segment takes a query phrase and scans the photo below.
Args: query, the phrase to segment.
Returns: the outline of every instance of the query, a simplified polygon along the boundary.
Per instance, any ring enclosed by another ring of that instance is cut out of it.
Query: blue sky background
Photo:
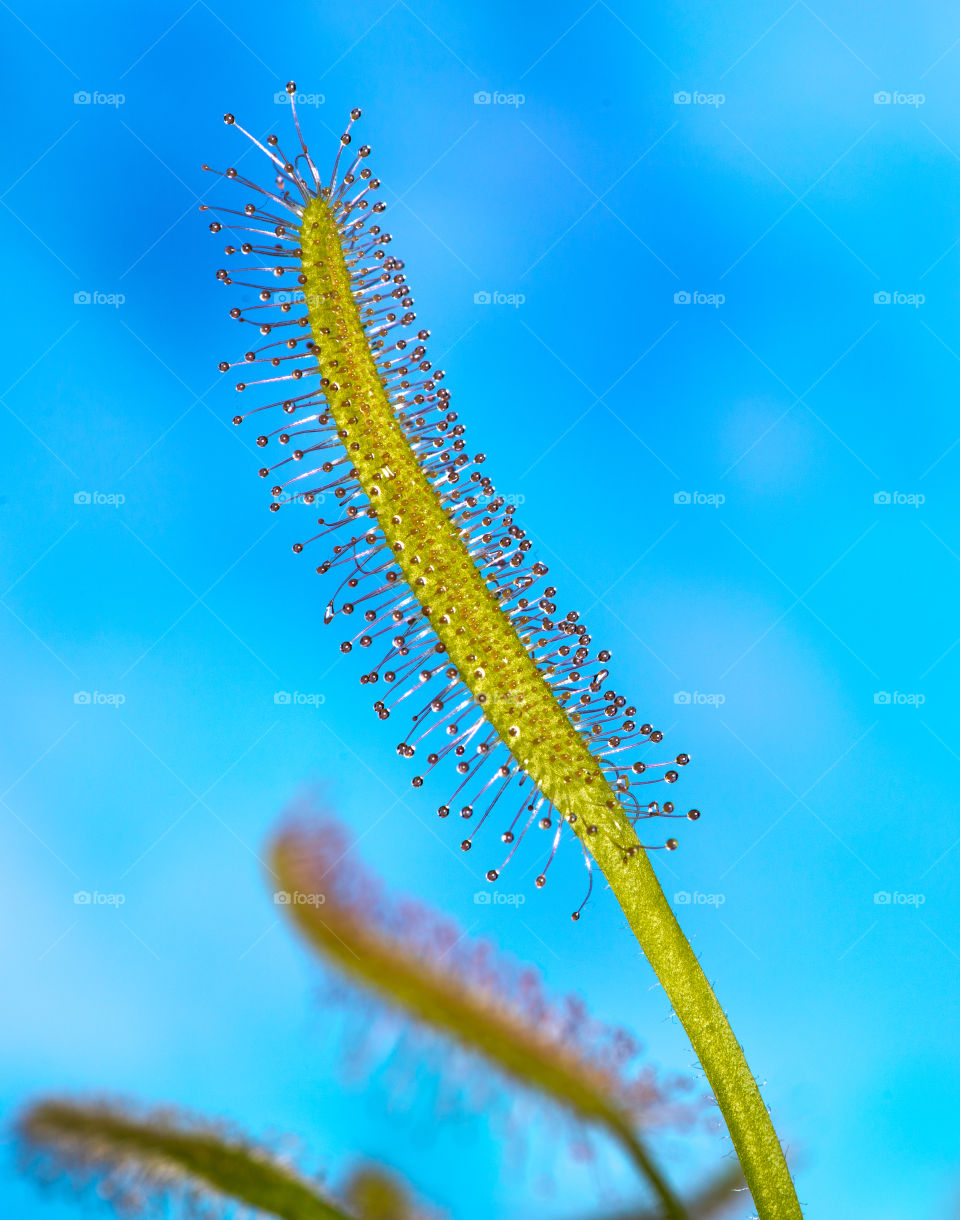
[[[236,162],[243,142],[219,120],[227,108],[255,132],[289,130],[275,94],[291,76],[318,103],[303,110],[312,150],[326,164],[350,106],[361,105],[395,240],[458,409],[561,589],[615,655],[614,678],[693,760],[678,798],[705,811],[659,868],[668,894],[698,895],[680,911],[796,1159],[800,1193],[810,1220],[952,1216],[959,1196],[957,1032],[958,551],[959,13],[949,4],[753,3],[459,5],[449,1],[121,5],[2,5],[0,27],[6,47],[0,223],[5,229],[3,408],[2,801],[0,812],[3,1007],[0,1094],[6,1111],[44,1090],[107,1090],[301,1134],[336,1179],[360,1153],[390,1162],[456,1217],[586,1217],[634,1198],[630,1172],[603,1146],[594,1167],[576,1164],[556,1117],[437,1101],[435,1072],[407,1053],[345,1076],[349,1031],[314,996],[315,973],[276,916],[259,857],[281,809],[306,786],[319,782],[375,870],[541,969],[552,989],[583,993],[599,1016],[635,1028],[658,1065],[685,1071],[692,1055],[608,893],[571,925],[584,879],[570,847],[542,893],[532,887],[540,856],[530,848],[515,875],[521,908],[475,906],[486,853],[456,850],[456,828],[435,822],[444,780],[418,795],[358,682],[360,662],[338,654],[339,628],[320,629],[325,586],[289,552],[298,524],[268,515],[252,429],[231,429],[235,394],[215,364],[245,350],[214,272],[223,255],[196,208],[200,198],[238,200],[198,168]],[[2,1215],[64,1220],[78,1211],[18,1180],[8,1158],[0,1184]],[[696,1181],[725,1146],[667,1138],[660,1152],[679,1182]],[[124,894],[123,908],[74,904],[75,891]],[[323,695],[322,706],[275,704],[276,690]],[[475,303],[481,292],[524,296],[521,305]],[[122,294],[122,303],[75,303],[75,293]],[[476,103],[479,91],[524,98]]]

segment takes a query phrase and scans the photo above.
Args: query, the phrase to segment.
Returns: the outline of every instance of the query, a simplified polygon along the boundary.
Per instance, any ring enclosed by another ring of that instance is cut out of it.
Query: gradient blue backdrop
[[[4,358],[2,841],[3,1104],[11,1109],[39,1091],[107,1089],[301,1133],[336,1178],[362,1153],[399,1166],[425,1195],[462,1217],[583,1216],[632,1198],[630,1174],[611,1150],[600,1151],[599,1171],[569,1161],[566,1134],[530,1115],[448,1106],[411,1055],[350,1083],[339,1065],[351,1034],[313,999],[314,973],[271,905],[260,856],[279,811],[308,784],[320,782],[378,872],[541,968],[552,988],[580,990],[602,1017],[632,1025],[664,1068],[686,1069],[691,1052],[607,893],[573,926],[583,875],[570,848],[542,894],[531,885],[541,855],[529,851],[513,879],[528,901],[515,910],[473,904],[488,853],[456,851],[456,831],[431,815],[445,788],[417,794],[357,681],[360,666],[320,624],[324,585],[289,549],[301,526],[267,513],[252,430],[230,428],[235,396],[215,364],[245,350],[214,271],[223,258],[196,204],[225,193],[199,166],[237,162],[243,141],[219,121],[227,108],[258,134],[289,123],[273,96],[291,76],[314,100],[303,115],[318,160],[331,156],[348,108],[361,104],[394,235],[457,405],[562,591],[614,653],[616,680],[693,760],[677,797],[706,811],[659,870],[687,929],[737,1029],[796,1164],[810,1219],[948,1217],[960,1191],[957,1145],[957,708],[958,234],[960,14],[949,4],[739,3],[460,5],[447,1],[107,3],[2,6]],[[9,1168],[0,1182],[0,1214],[58,1220],[78,1214],[69,1202],[42,1199]],[[725,1146],[670,1138],[661,1151],[679,1181],[695,1181]],[[77,890],[125,895],[122,908],[73,903]],[[322,706],[275,704],[277,690],[323,695]],[[477,304],[482,292],[523,296],[522,304]],[[76,303],[76,293],[122,295],[123,303]],[[676,293],[723,295],[722,303],[678,303]]]

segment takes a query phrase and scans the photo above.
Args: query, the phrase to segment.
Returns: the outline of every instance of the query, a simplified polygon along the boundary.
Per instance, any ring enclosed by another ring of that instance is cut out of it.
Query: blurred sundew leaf
[[[85,1102],[55,1099],[35,1103],[20,1116],[16,1130],[23,1166],[44,1182],[65,1179],[78,1189],[92,1188],[123,1214],[141,1214],[152,1210],[167,1217],[169,1204],[178,1202],[208,1215],[233,1212],[237,1204],[280,1220],[352,1220],[345,1212],[318,1192],[316,1186],[276,1153],[218,1125],[167,1108],[135,1112],[115,1102]]]
[[[637,1134],[637,1127],[690,1124],[695,1108],[675,1096],[692,1081],[659,1082],[651,1068],[630,1072],[638,1047],[628,1032],[599,1025],[578,1000],[558,1004],[546,997],[537,974],[529,968],[519,969],[496,957],[490,944],[468,938],[457,926],[417,903],[389,900],[378,883],[359,866],[342,831],[334,825],[298,822],[283,830],[271,847],[270,866],[275,901],[286,911],[310,948],[341,974],[414,1020],[477,1054],[515,1081],[589,1122],[603,1126],[619,1140],[659,1196],[663,1215],[686,1216]]]
[[[355,1170],[348,1181],[343,1192],[346,1202],[358,1220],[414,1220],[417,1215],[410,1198],[403,1186],[392,1174],[375,1165],[364,1165]]]

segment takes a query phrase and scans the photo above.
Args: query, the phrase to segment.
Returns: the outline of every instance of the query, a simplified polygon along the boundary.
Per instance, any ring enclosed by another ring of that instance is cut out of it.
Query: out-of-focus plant
[[[495,954],[490,945],[467,937],[456,925],[417,902],[391,900],[353,858],[343,866],[349,847],[336,826],[292,827],[276,839],[271,856],[271,873],[280,887],[276,895],[311,948],[338,971],[417,1022],[483,1057],[489,1065],[585,1122],[599,1124],[615,1137],[657,1194],[665,1216],[680,1216],[684,1212],[647,1148],[641,1131],[692,1120],[693,1109],[678,1100],[688,1081],[660,1082],[650,1068],[630,1074],[637,1047],[625,1030],[602,1027],[579,1001],[550,1002],[533,968],[519,969]]]
[[[346,835],[334,825],[297,823],[282,831],[272,846],[275,899],[323,963],[409,1023],[481,1059],[541,1102],[562,1108],[582,1124],[604,1127],[628,1153],[655,1198],[654,1211],[627,1213],[620,1219],[697,1220],[738,1202],[739,1171],[721,1170],[708,1187],[684,1202],[669,1185],[647,1147],[648,1135],[694,1122],[697,1107],[683,1098],[680,1082],[660,1082],[651,1068],[630,1070],[637,1048],[628,1033],[599,1025],[579,1002],[556,1003],[547,997],[534,970],[513,966],[424,906],[392,897],[352,858],[349,868],[337,867],[348,849]],[[371,1162],[360,1167],[336,1193],[298,1171],[293,1158],[227,1127],[170,1108],[147,1110],[114,1101],[55,1099],[37,1101],[18,1119],[17,1132],[23,1167],[43,1182],[66,1181],[78,1189],[91,1188],[123,1214],[143,1215],[172,1206],[237,1206],[285,1220],[415,1220],[424,1213],[397,1176]]]
[[[120,1103],[48,1099],[33,1106],[19,1119],[18,1128],[22,1163],[42,1181],[67,1180],[78,1189],[91,1188],[123,1214],[144,1214],[172,1203],[195,1209],[238,1202],[283,1220],[346,1220],[346,1213],[282,1157],[233,1131],[168,1108],[140,1112]]]

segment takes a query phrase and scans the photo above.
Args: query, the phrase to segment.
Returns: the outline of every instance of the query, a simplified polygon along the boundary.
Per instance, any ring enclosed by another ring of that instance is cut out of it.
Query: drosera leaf
[[[65,1178],[78,1189],[93,1188],[122,1215],[154,1209],[164,1215],[171,1202],[204,1207],[204,1215],[231,1214],[238,1204],[281,1220],[352,1220],[345,1211],[325,1197],[309,1179],[300,1175],[287,1160],[231,1130],[168,1108],[138,1111],[115,1102],[50,1099],[33,1104],[17,1122],[18,1141],[23,1165],[44,1182]]]
[[[298,149],[290,159],[274,134],[263,143],[224,115],[270,158],[275,181],[266,189],[228,168],[223,175],[257,196],[239,208],[219,208],[211,232],[228,231],[227,256],[253,259],[215,273],[222,283],[255,290],[259,304],[231,307],[230,315],[268,340],[220,369],[249,368],[236,390],[266,385],[283,397],[234,417],[235,424],[268,408],[282,411],[278,426],[256,438],[259,448],[280,447],[280,459],[260,468],[262,478],[273,478],[274,512],[292,502],[312,506],[329,498],[337,510],[316,519],[321,532],[292,546],[297,554],[321,538],[334,543],[316,570],[340,579],[321,617],[329,624],[338,612],[363,624],[340,649],[367,648],[386,633],[392,648],[360,681],[387,687],[373,705],[382,721],[415,694],[413,725],[396,747],[403,757],[427,754],[414,788],[444,759],[456,759],[459,787],[437,809],[444,818],[456,808],[471,828],[460,844],[466,852],[495,809],[507,857],[485,871],[494,884],[529,831],[548,830],[547,859],[535,881],[542,888],[566,827],[578,841],[589,873],[598,864],[705,1069],[762,1220],[802,1220],[792,1177],[766,1105],[729,1021],[659,884],[648,850],[677,848],[677,839],[643,845],[635,827],[667,817],[699,819],[699,810],[677,811],[672,800],[654,800],[648,784],[675,784],[691,757],[683,751],[670,760],[647,752],[664,738],[609,681],[609,651],[596,651],[575,609],[557,615],[556,588],[543,582],[548,569],[530,555],[531,543],[485,471],[485,454],[470,456],[441,371],[427,357],[428,330],[414,330],[413,294],[401,260],[386,252],[392,237],[378,223],[386,205],[374,197],[380,185],[365,163],[371,149],[363,144],[340,163],[361,110],[353,110],[330,175],[320,173],[303,137],[289,85]]]
[[[631,1076],[629,1066],[638,1048],[627,1033],[595,1022],[579,1002],[562,1005],[548,999],[534,971],[519,971],[494,953],[488,943],[468,938],[455,924],[408,900],[392,900],[354,858],[344,861],[351,847],[341,829],[331,824],[308,825],[301,822],[281,832],[270,850],[270,877],[276,903],[289,915],[309,947],[348,979],[420,1024],[476,1054],[518,1084],[546,1098],[585,1121],[605,1128],[622,1145],[659,1198],[660,1215],[678,1220],[687,1213],[654,1162],[636,1128],[691,1121],[694,1108],[680,1103],[649,1069]]]
[[[378,223],[386,205],[375,197],[381,184],[367,166],[369,146],[353,150],[351,129],[362,113],[356,108],[344,133],[332,175],[320,173],[306,147],[291,161],[272,134],[264,145],[239,126],[231,113],[223,117],[269,156],[277,173],[274,189],[262,188],[229,168],[223,176],[256,195],[241,210],[217,207],[211,231],[231,237],[225,254],[240,265],[217,269],[220,282],[256,292],[257,304],[230,309],[252,339],[241,361],[220,361],[221,371],[242,370],[236,387],[246,401],[263,386],[284,397],[233,417],[236,424],[268,410],[275,425],[257,437],[257,446],[272,458],[259,474],[270,481],[275,512],[294,506],[305,533],[312,524],[302,506],[322,508],[318,533],[292,545],[297,554],[324,545],[316,572],[335,581],[322,620],[348,619],[354,636],[341,642],[341,652],[390,647],[360,681],[375,688],[374,709],[382,721],[412,711],[397,753],[422,760],[411,783],[418,789],[443,762],[454,763],[457,779],[436,810],[442,819],[456,813],[465,822],[460,847],[469,852],[479,836],[488,853],[492,818],[498,819],[501,845],[485,871],[490,884],[497,881],[530,831],[547,857],[535,880],[542,889],[565,831],[578,839],[589,871],[595,841],[612,841],[626,858],[642,850],[632,827],[690,817],[665,797],[691,759],[685,752],[662,758],[663,736],[610,681],[610,651],[595,646],[576,609],[558,612],[557,593],[506,497],[498,496],[482,453],[470,453],[442,371],[428,357],[429,330],[415,328],[414,299],[403,261],[388,253],[391,238]],[[675,837],[648,845],[674,851]]]

